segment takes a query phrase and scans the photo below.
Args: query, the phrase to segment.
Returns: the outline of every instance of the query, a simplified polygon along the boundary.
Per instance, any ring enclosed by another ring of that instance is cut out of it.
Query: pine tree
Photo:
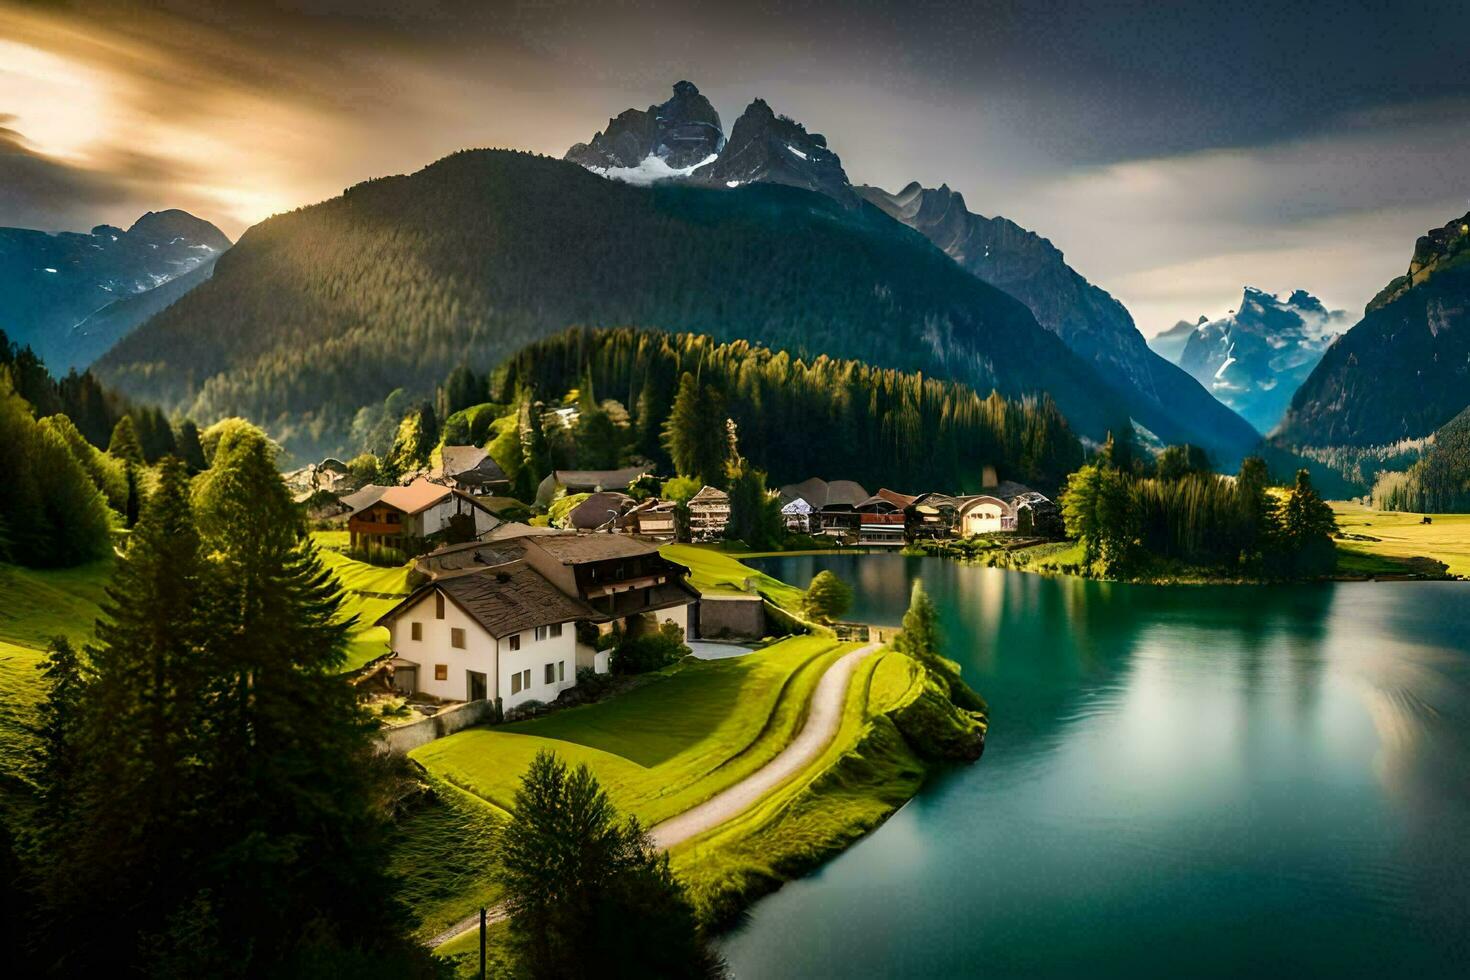
[[[209,645],[218,669],[208,696],[217,736],[208,748],[215,861],[221,877],[211,890],[228,947],[254,946],[253,972],[270,972],[273,964],[297,956],[303,944],[325,944],[332,949],[377,948],[400,935],[390,884],[383,870],[384,822],[374,807],[374,728],[351,687],[338,673],[354,621],[340,616],[342,596],[338,580],[321,562],[277,473],[274,446],[257,430],[242,430],[221,441],[210,468],[196,482],[193,499],[209,565]]]
[[[145,461],[143,451],[137,435],[136,424],[131,416],[125,415],[115,425],[107,450],[110,455],[126,463],[132,463],[136,465],[143,465]]]
[[[852,606],[853,594],[851,588],[830,570],[823,570],[812,579],[802,598],[802,609],[807,616],[819,622],[830,622],[839,618]]]
[[[723,397],[710,385],[701,386],[691,373],[685,372],[681,378],[672,409],[664,429],[664,441],[677,474],[699,479],[704,484],[723,488],[728,482],[729,443]]]
[[[177,444],[177,452],[191,474],[196,474],[206,468],[207,464],[205,458],[198,428],[192,419],[186,418],[181,421],[178,429]]]
[[[48,646],[41,672],[47,694],[37,708],[34,778],[46,827],[70,826],[74,781],[85,750],[80,729],[87,688],[82,659],[66,637],[56,635]],[[45,834],[42,842],[47,848],[55,843],[55,838]]]
[[[765,472],[746,465],[739,469],[730,486],[730,516],[726,530],[726,537],[741,541],[751,548],[761,550],[779,547],[784,536],[784,526],[778,501],[768,489]]]
[[[1276,543],[1280,553],[1279,560],[1289,575],[1300,577],[1329,574],[1335,565],[1336,555],[1332,537],[1337,531],[1336,520],[1330,507],[1313,488],[1309,473],[1305,468],[1298,470],[1294,485],[1278,510]]]
[[[723,975],[722,967],[704,943],[692,909],[670,869],[667,855],[659,852],[635,820],[624,821],[585,764],[572,771],[552,753],[542,751],[533,759],[516,793],[510,819],[502,827],[497,843],[497,878],[504,889],[519,974],[532,978],[650,977],[691,978]]]

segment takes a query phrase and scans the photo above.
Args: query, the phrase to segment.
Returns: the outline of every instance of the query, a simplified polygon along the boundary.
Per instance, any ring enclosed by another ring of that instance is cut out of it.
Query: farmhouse
[[[637,505],[623,516],[621,523],[623,529],[635,534],[661,541],[671,541],[675,539],[677,529],[676,522],[675,503],[650,498]]]
[[[430,580],[377,621],[389,630],[396,674],[413,674],[412,690],[447,700],[498,699],[505,710],[532,700],[549,701],[576,684],[577,669],[608,670],[608,653],[596,640],[616,630],[631,637],[670,621],[688,631],[689,607],[698,596],[684,581],[685,568],[661,558],[655,546],[618,534],[549,534],[471,543],[441,549],[421,558],[415,569]]]
[[[859,545],[887,547],[901,547],[905,544],[906,512],[916,498],[884,488],[855,506],[859,519]]]
[[[371,485],[342,499],[351,509],[348,520],[351,547],[376,547],[409,548],[416,542],[440,535],[458,535],[464,538],[473,538],[490,531],[502,523],[482,503],[469,494],[419,478],[407,486],[386,487]]]
[[[713,487],[705,486],[687,502],[690,517],[690,537],[695,542],[716,540],[723,535],[730,519],[730,506],[728,493]]]

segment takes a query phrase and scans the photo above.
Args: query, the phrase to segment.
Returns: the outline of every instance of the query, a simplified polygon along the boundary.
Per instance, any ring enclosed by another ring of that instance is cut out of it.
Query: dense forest
[[[132,395],[207,421],[240,414],[266,427],[299,456],[346,451],[353,417],[397,388],[422,398],[461,361],[480,373],[523,346],[573,325],[623,325],[702,332],[723,341],[745,339],[809,359],[822,354],[945,377],[1013,397],[1048,391],[1076,428],[1097,437],[1127,416],[1114,392],[1058,338],[1039,326],[1026,306],[970,275],[918,234],[866,205],[851,210],[815,193],[771,184],[724,190],[674,186],[636,187],[596,177],[574,164],[510,151],[459,152],[413,175],[371,180],[332,200],[261,222],[217,262],[214,276],[117,345],[96,367],[104,379]]]
[[[1374,485],[1372,496],[1374,506],[1382,509],[1423,513],[1470,512],[1470,408],[1467,408],[1436,432],[1434,440],[1421,459],[1406,471],[1380,473]]]
[[[765,471],[774,486],[814,477],[854,479],[873,490],[882,484],[910,492],[939,489],[951,492],[979,491],[985,464],[994,465],[1002,476],[1053,492],[1082,460],[1082,446],[1050,399],[1007,399],[996,393],[984,398],[966,385],[824,356],[807,361],[741,341],[721,344],[706,336],[625,329],[595,330],[577,329],[526,347],[494,374],[491,400],[510,404],[523,392],[548,402],[573,389],[587,389],[628,408],[631,450],[660,463],[662,472],[672,471],[664,436],[682,376],[688,372],[716,394],[736,428],[740,453]]]

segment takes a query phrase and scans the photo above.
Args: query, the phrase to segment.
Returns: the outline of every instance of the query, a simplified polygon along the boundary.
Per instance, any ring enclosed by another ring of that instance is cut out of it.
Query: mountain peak
[[[165,243],[180,239],[207,246],[214,251],[221,251],[231,246],[230,240],[216,226],[181,209],[166,209],[158,212],[149,211],[136,220],[127,231],[127,235],[146,241]]]
[[[776,183],[800,187],[824,194],[848,205],[858,203],[839,157],[828,148],[826,138],[819,133],[808,132],[804,126],[787,116],[779,115],[762,98],[755,98],[732,126],[729,139],[716,162],[699,172],[698,180],[717,186],[733,187],[756,182]]]
[[[1470,263],[1470,211],[1463,216],[1452,219],[1440,228],[1432,229],[1417,240],[1407,273],[1394,279],[1367,304],[1364,313],[1370,313],[1394,301],[1412,289],[1423,284],[1435,275],[1452,267]]]
[[[660,161],[668,171],[689,170],[719,153],[725,142],[719,114],[692,82],[681,80],[673,85],[671,98],[660,104],[651,105],[645,110],[629,109],[609,120],[606,129],[595,134],[591,142],[576,144],[567,151],[565,159],[597,171],[643,167],[649,160]]]

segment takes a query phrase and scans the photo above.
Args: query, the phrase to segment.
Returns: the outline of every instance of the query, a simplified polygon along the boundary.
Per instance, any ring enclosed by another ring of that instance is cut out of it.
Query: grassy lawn
[[[319,554],[324,564],[335,572],[345,591],[344,615],[358,615],[359,627],[351,640],[344,671],[352,671],[388,653],[388,632],[386,628],[373,626],[374,622],[411,591],[408,580],[412,565],[381,567],[357,561],[329,548],[346,546],[346,531],[318,531],[311,534],[319,549]]]
[[[434,775],[498,807],[509,808],[522,773],[539,749],[551,749],[572,764],[588,763],[618,807],[650,826],[699,804],[767,763],[794,737],[813,689],[828,665],[856,645],[821,636],[792,637],[748,656],[714,661],[690,660],[666,670],[663,675],[617,698],[522,723],[464,731],[415,750],[410,756]]]
[[[35,719],[35,708],[45,694],[40,668],[43,655],[39,650],[0,641],[0,777],[6,782],[21,775],[26,750],[32,740],[28,729]]]
[[[1377,540],[1338,541],[1341,570],[1362,574],[1389,574],[1417,570],[1412,564],[1405,566],[1405,560],[1426,558],[1445,563],[1451,575],[1470,576],[1470,514],[1452,514],[1432,515],[1432,524],[1422,524],[1422,515],[1407,513],[1374,510],[1357,503],[1333,501],[1331,505],[1342,533],[1366,536]]]
[[[728,595],[744,595],[759,594],[774,604],[793,613],[799,612],[802,590],[749,567],[738,560],[739,552],[731,552],[712,545],[670,544],[659,548],[665,558],[690,568],[690,584],[703,594]]]
[[[108,559],[68,569],[40,570],[0,564],[0,595],[5,597],[0,604],[0,640],[42,650],[56,634],[64,635],[79,644],[90,638],[94,622],[99,615],[112,568],[112,561]]]

